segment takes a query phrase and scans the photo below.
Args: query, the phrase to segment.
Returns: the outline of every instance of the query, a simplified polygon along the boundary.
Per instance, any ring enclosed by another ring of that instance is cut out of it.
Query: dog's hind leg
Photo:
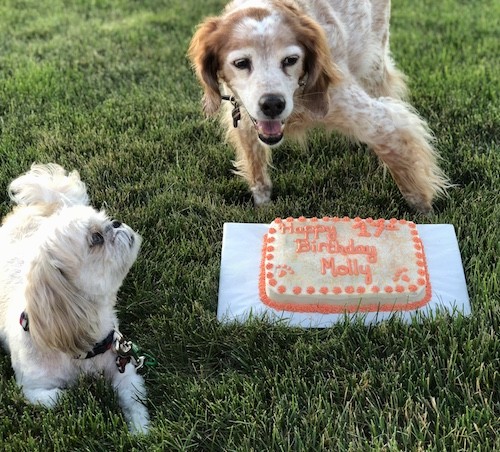
[[[385,96],[397,99],[407,100],[408,92],[406,84],[406,76],[400,71],[396,67],[390,53],[389,42],[390,14],[391,2],[388,0],[371,2],[371,22],[372,43],[367,49],[365,60],[372,61],[366,73],[358,76],[363,86],[372,97],[380,97]]]
[[[388,168],[403,195],[409,204],[420,212],[427,213],[431,211],[433,198],[438,195],[443,194],[450,185],[448,180],[437,164],[438,156],[431,144],[432,138],[425,122],[406,103],[386,97],[373,99],[356,84],[346,84],[332,91],[331,96],[332,111],[326,119],[328,125],[367,144],[372,149]]]
[[[232,128],[228,129],[228,140],[232,143],[236,150],[235,173],[243,177],[248,183],[253,196],[255,206],[260,206],[266,203],[270,202],[271,196],[272,184],[268,172],[268,168],[271,159],[269,147],[260,142],[251,122],[248,118],[244,117],[240,121],[237,128]]]

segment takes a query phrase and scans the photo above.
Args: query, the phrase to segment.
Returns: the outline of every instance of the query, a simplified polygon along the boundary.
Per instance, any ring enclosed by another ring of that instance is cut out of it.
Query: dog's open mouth
[[[258,121],[255,121],[255,126],[257,130],[259,138],[261,141],[268,145],[276,145],[282,140],[283,136],[284,123],[280,120],[262,120]]]

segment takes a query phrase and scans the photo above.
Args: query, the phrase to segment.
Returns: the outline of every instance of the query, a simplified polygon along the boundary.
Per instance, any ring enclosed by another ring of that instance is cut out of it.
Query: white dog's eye
[[[250,69],[251,65],[251,62],[249,58],[242,58],[234,61],[233,60],[233,64],[236,68],[241,70]]]
[[[283,68],[292,66],[296,64],[299,58],[298,56],[294,55],[286,57],[282,60],[282,66]]]
[[[98,232],[93,232],[91,238],[91,245],[93,246],[100,245],[104,243],[104,239],[102,235]]]

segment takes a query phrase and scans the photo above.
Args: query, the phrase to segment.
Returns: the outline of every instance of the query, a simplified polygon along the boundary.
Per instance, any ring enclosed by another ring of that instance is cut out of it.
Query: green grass
[[[436,214],[428,219],[408,210],[392,180],[384,176],[376,160],[364,147],[315,133],[306,150],[284,145],[274,154],[274,204],[255,211],[244,182],[231,174],[232,151],[223,143],[218,125],[201,117],[199,88],[184,54],[195,26],[204,16],[220,12],[224,1],[165,0],[9,1],[0,4],[0,215],[10,210],[6,185],[34,162],[56,161],[69,169],[77,168],[88,185],[93,203],[136,228],[145,239],[142,252],[121,290],[118,311],[123,332],[157,357],[161,365],[145,373],[153,428],[148,438],[129,436],[113,392],[103,381],[83,379],[52,412],[27,405],[15,384],[8,355],[0,352],[0,449],[5,450],[90,450],[284,450],[415,450],[484,451],[500,449],[499,241],[500,201],[500,64],[498,52],[499,3],[492,0],[464,1],[394,0],[391,45],[399,67],[410,76],[412,102],[433,128],[445,170],[458,186],[436,204]],[[256,321],[243,325],[224,326],[215,321],[223,223],[228,221],[266,223],[282,215],[403,217],[417,222],[448,223],[455,225],[474,313],[468,318],[442,316],[408,325],[393,321],[371,328],[348,322],[325,330],[302,330]]]

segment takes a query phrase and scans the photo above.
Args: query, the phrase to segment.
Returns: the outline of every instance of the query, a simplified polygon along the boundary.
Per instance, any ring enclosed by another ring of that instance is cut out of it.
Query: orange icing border
[[[262,302],[272,308],[281,311],[286,311],[307,313],[336,314],[362,312],[387,312],[408,311],[417,309],[426,305],[430,300],[432,296],[432,290],[423,243],[419,237],[417,238],[418,231],[414,230],[411,231],[415,244],[415,248],[418,244],[420,253],[418,264],[421,268],[420,273],[424,273],[427,281],[425,293],[423,299],[404,304],[398,305],[394,303],[359,305],[340,305],[312,304],[300,304],[289,302],[278,302],[269,298],[265,289],[266,267],[265,262],[268,251],[268,234],[264,234],[260,267],[259,284],[259,295]],[[397,220],[401,224],[409,223],[410,228],[417,228],[414,224],[405,220],[400,220],[390,219],[393,225]],[[347,217],[340,219],[333,217],[331,221],[347,221],[351,219]],[[333,293],[341,293],[342,291],[340,287],[335,287]],[[285,288],[281,285],[278,289],[280,293],[285,293]],[[378,292],[379,288],[373,285],[372,292]],[[416,286],[411,285],[410,291],[416,290]],[[285,221],[293,221],[293,218],[289,217]],[[277,223],[284,220],[276,219]],[[353,221],[360,221],[358,217]],[[368,222],[375,221],[369,218]],[[305,220],[298,219],[300,222]]]

